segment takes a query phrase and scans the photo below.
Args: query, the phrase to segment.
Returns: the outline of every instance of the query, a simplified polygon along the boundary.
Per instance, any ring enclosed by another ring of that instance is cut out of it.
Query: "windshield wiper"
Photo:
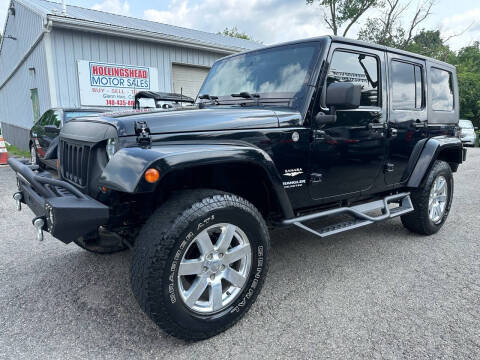
[[[235,98],[238,97],[246,99],[255,100],[257,101],[255,103],[257,107],[259,104],[260,95],[256,93],[252,94],[248,92],[241,92],[237,94],[236,93],[230,95]]]
[[[233,97],[239,97],[247,99],[251,99],[260,98],[260,95],[255,93],[253,94],[252,94],[248,92],[239,92],[241,93],[235,93],[230,95]]]
[[[202,100],[207,100],[211,101],[209,103],[211,104],[220,105],[219,101],[218,100],[218,96],[215,96],[207,94],[203,94],[197,97]],[[203,104],[205,104],[205,102],[200,103]]]

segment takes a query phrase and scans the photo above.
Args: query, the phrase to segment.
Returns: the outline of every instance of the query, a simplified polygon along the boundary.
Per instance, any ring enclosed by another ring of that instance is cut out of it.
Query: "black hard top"
[[[248,51],[241,53],[241,54],[245,53],[261,51],[266,49],[273,48],[280,46],[316,41],[327,42],[332,42],[355,46],[390,52],[393,53],[418,59],[429,61],[437,64],[444,68],[455,69],[455,66],[439,60],[414,53],[390,47],[373,43],[338,36],[326,35],[328,36],[323,36],[292,41],[273,45],[254,50]],[[240,54],[234,54],[227,57],[233,57]]]

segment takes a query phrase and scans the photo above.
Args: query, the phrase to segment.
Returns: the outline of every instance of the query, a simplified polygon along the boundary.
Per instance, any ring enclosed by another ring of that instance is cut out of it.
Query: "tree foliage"
[[[451,63],[457,66],[457,74],[459,83],[460,107],[460,116],[463,118],[472,120],[475,124],[475,126],[480,126],[480,44],[477,40],[473,45],[462,48],[451,60]]]
[[[448,62],[452,62],[455,55],[453,51],[449,47],[442,38],[439,30],[422,30],[421,32],[414,36],[412,40],[402,48],[408,51],[416,53],[443,61]]]
[[[417,6],[414,12],[409,8],[414,4],[413,0],[306,0],[307,4],[317,3],[324,9],[324,20],[334,35],[338,35],[343,28],[343,37],[347,34],[353,24],[371,8],[376,7],[380,8],[380,15],[376,17],[368,17],[358,35],[359,39],[406,50],[447,62],[456,66],[459,86],[460,114],[461,118],[472,120],[476,126],[480,126],[480,42],[476,42],[472,45],[463,48],[457,52],[452,51],[446,42],[460,33],[444,39],[439,30],[427,30],[421,27],[425,21],[432,13],[432,9],[436,0],[418,0]]]
[[[373,18],[369,17],[359,33],[359,39],[393,47],[404,48],[412,42],[417,34],[420,26],[432,13],[432,9],[435,0],[421,0],[417,5],[416,9],[411,18],[407,19],[406,14],[413,3],[409,0],[385,0],[382,4],[382,10],[380,16]]]
[[[339,35],[343,27],[342,36],[346,36],[351,28],[351,26],[357,22],[368,10],[378,5],[379,1],[377,0],[306,0],[306,3],[310,5],[316,3],[320,5],[324,12],[324,21],[332,31],[334,35]]]
[[[217,33],[225,36],[234,37],[247,40],[253,40],[250,36],[243,32],[240,32],[237,27],[238,26],[234,26],[230,28],[226,27],[222,32],[219,32]]]

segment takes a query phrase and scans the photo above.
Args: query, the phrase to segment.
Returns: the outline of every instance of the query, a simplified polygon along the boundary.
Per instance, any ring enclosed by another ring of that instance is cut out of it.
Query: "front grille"
[[[68,142],[62,139],[60,144],[61,154],[60,153],[61,163],[62,174],[64,178],[84,188],[88,183],[88,177],[91,147],[87,145],[82,145]]]

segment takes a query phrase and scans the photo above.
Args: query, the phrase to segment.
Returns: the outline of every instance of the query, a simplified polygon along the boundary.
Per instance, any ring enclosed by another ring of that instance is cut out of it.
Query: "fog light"
[[[150,183],[155,183],[159,180],[160,176],[160,174],[158,170],[153,168],[151,168],[146,171],[144,176],[146,181]]]

